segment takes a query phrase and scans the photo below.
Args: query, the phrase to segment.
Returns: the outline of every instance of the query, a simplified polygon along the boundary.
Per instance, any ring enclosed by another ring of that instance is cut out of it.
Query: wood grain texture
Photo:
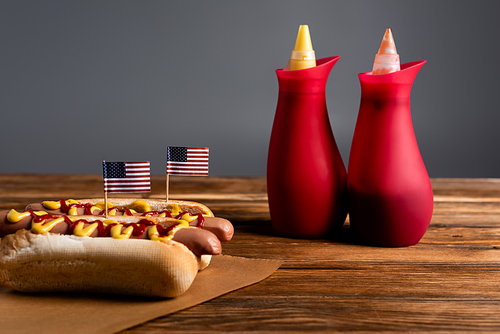
[[[434,214],[429,229],[419,244],[404,248],[381,248],[358,245],[351,235],[348,220],[340,233],[332,239],[314,240],[289,239],[275,236],[272,230],[267,204],[265,178],[171,177],[171,198],[199,201],[209,206],[216,215],[230,219],[235,226],[236,233],[232,241],[223,245],[224,254],[254,258],[282,259],[285,263],[275,274],[258,284],[239,290],[186,310],[132,328],[122,333],[153,333],[166,331],[175,333],[246,332],[256,333],[273,332],[300,333],[304,332],[365,331],[393,332],[424,331],[500,332],[500,179],[432,179],[435,201]],[[49,199],[95,197],[102,196],[102,177],[91,175],[16,175],[0,175],[0,209],[22,208],[29,203]],[[163,198],[165,190],[164,177],[154,176],[151,197]]]

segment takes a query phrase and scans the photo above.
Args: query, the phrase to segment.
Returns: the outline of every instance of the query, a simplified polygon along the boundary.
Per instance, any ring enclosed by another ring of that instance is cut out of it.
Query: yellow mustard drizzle
[[[93,223],[86,227],[84,227],[85,223],[80,221],[74,229],[73,234],[76,236],[84,237],[85,236],[91,236],[94,231],[98,226],[98,223]]]
[[[133,231],[133,227],[131,226],[127,227],[122,233],[122,229],[123,225],[118,223],[117,221],[108,219],[103,221],[103,224],[107,226],[113,224],[118,224],[111,228],[110,235],[112,237],[118,239],[129,239]]]
[[[176,204],[171,204],[170,207],[171,207],[169,211],[170,211],[171,215],[175,216],[176,215],[180,214],[182,211],[182,207],[181,209],[180,205]]]
[[[111,224],[118,224],[118,222],[114,220],[108,219],[106,220],[105,221],[104,219],[103,224],[107,226]]]
[[[16,223],[28,216],[30,216],[30,212],[29,211],[23,212],[20,213],[13,209],[11,209],[7,216],[8,221],[12,223]],[[48,214],[44,211],[34,211],[33,213],[39,216]]]
[[[94,206],[101,210],[104,210],[105,208],[105,202],[103,201],[102,201],[95,203]],[[109,208],[113,208],[115,207],[109,200],[108,202],[108,210]]]
[[[77,208],[75,207],[73,207],[68,210],[68,215],[78,215]]]
[[[24,212],[20,213],[13,209],[11,209],[7,215],[7,220],[12,223],[16,223],[23,219],[24,218],[30,216],[30,212]]]
[[[77,210],[79,209],[77,207],[73,207],[68,210],[68,215],[72,216],[79,215]],[[96,210],[102,211],[101,210],[100,208],[96,206],[92,206],[90,209],[90,213],[92,213]]]
[[[78,220],[80,219],[78,217],[68,216],[68,220],[69,219],[73,222],[77,221]]]
[[[128,227],[124,229],[124,231],[121,230],[123,225],[121,224],[117,224],[119,225],[114,225],[111,229],[110,234],[112,238],[119,239],[129,239],[133,231],[133,227],[131,226]]]
[[[179,219],[185,221],[188,223],[192,221],[197,219],[199,217],[196,215],[191,216],[189,213],[186,213]]]
[[[64,217],[60,217],[53,220],[46,224],[45,225],[46,220],[39,222],[32,221],[31,232],[37,234],[41,234],[46,233],[50,231],[58,224],[64,221]]]
[[[145,213],[143,212],[148,212],[152,211],[151,208],[150,204],[147,201],[143,200],[136,200],[129,205],[129,209],[133,209],[137,211],[138,212]]]
[[[134,211],[136,210],[131,209],[123,211],[123,215],[128,216],[133,216],[135,212],[136,213],[138,212]],[[118,212],[120,212],[121,211],[117,208],[112,208],[112,209],[108,211],[108,215],[115,216],[116,216]]]
[[[176,221],[178,222],[177,223],[184,226],[185,227],[190,227],[189,222],[188,220],[180,219]]]
[[[61,203],[58,201],[43,201],[42,204],[45,208],[52,210],[60,209],[61,207]],[[65,200],[66,205],[78,204],[79,202],[73,199],[67,199],[69,200]]]
[[[109,210],[108,215],[115,216],[118,210],[116,208],[112,208],[114,209]]]
[[[172,240],[173,237],[176,231],[182,228],[188,228],[183,224],[179,224],[169,231],[167,236],[161,237],[160,238],[159,233],[156,225],[150,226],[149,230],[148,231],[148,238],[154,241],[161,241]]]

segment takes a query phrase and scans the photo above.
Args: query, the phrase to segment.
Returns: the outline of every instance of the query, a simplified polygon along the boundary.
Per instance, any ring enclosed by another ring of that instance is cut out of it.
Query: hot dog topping
[[[59,218],[53,219],[46,223],[46,219],[44,219],[40,221],[38,221],[35,219],[32,220],[32,225],[31,230],[33,233],[40,234],[48,232],[54,228],[55,226],[64,221],[64,220],[63,216]]]
[[[113,209],[108,210],[108,215],[116,215],[119,211],[123,215],[129,216],[133,216],[136,211],[131,209],[126,208],[124,209],[113,208]],[[103,215],[104,214],[104,210],[99,212],[99,215]]]
[[[15,210],[11,209],[7,215],[7,220],[12,223],[16,223],[25,218],[31,215],[31,214],[29,211],[23,212],[20,213]],[[45,213],[44,211],[43,213]]]
[[[61,209],[61,211],[67,212],[67,206],[73,204],[77,204],[79,203],[75,200],[70,199],[65,201],[66,200],[61,199],[60,201],[43,201],[42,204],[45,208],[52,210]]]
[[[43,211],[34,211],[18,212],[13,209],[7,214],[7,220],[11,223],[16,223],[23,219],[31,216],[31,232],[41,234],[49,232],[56,226],[64,222],[68,225],[67,233],[77,236],[91,236],[97,228],[97,237],[110,237],[120,239],[127,239],[133,236],[140,237],[147,231],[149,239],[154,240],[168,240],[172,239],[175,232],[181,228],[196,228],[189,226],[189,221],[198,218],[198,223],[197,227],[201,228],[203,226],[204,218],[200,213],[192,216],[188,213],[184,213],[175,217],[176,221],[171,225],[167,227],[162,226],[152,219],[145,218],[141,219],[136,223],[124,223],[112,219],[100,220],[88,220],[82,219],[72,216],[63,216],[61,217],[48,214]]]
[[[170,217],[181,216],[189,212],[183,211],[181,206],[175,203],[169,204],[169,210],[157,211],[152,211],[150,204],[144,200],[137,200],[129,204],[127,208],[118,208],[108,201],[108,215],[118,215],[119,212],[123,215],[132,216],[137,213],[142,213],[142,216],[149,216]],[[83,204],[73,199],[61,199],[58,201],[43,201],[42,204],[46,209],[53,210],[59,209],[62,213],[70,215],[79,215],[77,208],[85,208],[84,215],[104,215],[105,211],[105,205],[104,200],[93,205],[90,203]],[[193,218],[189,218],[189,221],[194,220],[200,214],[195,214]],[[205,212],[202,216],[210,216],[210,214]]]
[[[129,205],[129,207],[137,212],[147,212],[151,211],[151,207],[149,203],[147,201],[141,200],[137,200],[135,201]]]

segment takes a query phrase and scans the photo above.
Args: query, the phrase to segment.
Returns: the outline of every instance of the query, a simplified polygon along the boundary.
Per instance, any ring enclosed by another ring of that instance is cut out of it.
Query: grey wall
[[[0,80],[1,88],[0,173],[101,173],[101,160],[151,160],[153,174],[163,174],[165,167],[165,145],[209,146],[211,151],[211,175],[265,175],[268,143],[275,110],[278,90],[275,69],[283,67],[291,53],[299,24],[309,24],[317,57],[342,56],[330,75],[327,87],[327,101],[333,130],[346,165],[358,110],[360,91],[357,73],[370,70],[385,29],[391,26],[402,62],[428,60],[416,78],[412,93],[412,115],[419,147],[431,177],[500,177],[499,133],[500,21],[500,1],[361,1],[4,1],[0,1]]]

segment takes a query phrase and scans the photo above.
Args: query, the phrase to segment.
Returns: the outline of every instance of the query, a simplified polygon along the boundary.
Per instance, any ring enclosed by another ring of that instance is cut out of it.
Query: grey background
[[[165,169],[165,146],[210,146],[210,175],[265,175],[268,145],[278,93],[275,70],[284,67],[293,48],[299,24],[308,24],[317,58],[339,55],[341,59],[332,70],[327,86],[327,102],[333,130],[346,167],[359,105],[360,88],[357,74],[370,70],[385,29],[391,26],[402,62],[427,60],[413,86],[411,104],[415,131],[421,152],[431,177],[500,177],[500,157],[498,153],[500,112],[499,107],[500,1],[362,1],[0,1],[1,98],[0,173],[68,173],[97,174],[102,172],[101,161],[151,160],[153,174],[163,174]]]

